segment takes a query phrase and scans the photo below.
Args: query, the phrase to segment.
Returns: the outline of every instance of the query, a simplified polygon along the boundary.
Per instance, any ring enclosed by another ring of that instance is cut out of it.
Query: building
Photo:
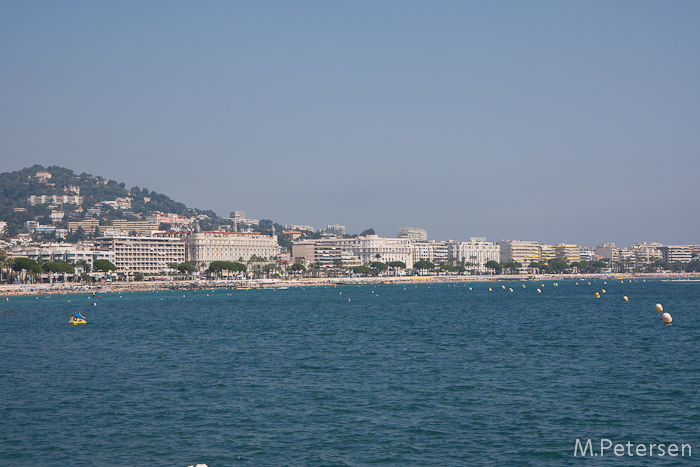
[[[185,243],[180,237],[158,236],[139,237],[123,236],[107,236],[96,239],[96,249],[112,252],[114,256],[113,264],[117,267],[117,271],[122,273],[135,272],[155,274],[168,271],[172,263],[178,264],[185,261]]]
[[[540,248],[540,244],[534,241],[502,240],[497,242],[500,248],[500,262],[504,263],[512,261],[521,263],[523,267],[529,267],[530,263],[535,262],[539,262],[541,253]]]
[[[540,244],[539,262],[545,264],[552,260],[556,259],[556,254],[553,245]],[[523,262],[523,266],[528,267],[530,263],[524,264]]]
[[[419,261],[429,261],[436,264],[446,263],[450,257],[449,256],[449,247],[448,242],[436,241],[418,241],[412,240],[406,237],[402,237],[410,240],[413,251],[412,260],[412,264]]]
[[[159,230],[159,223],[148,221],[137,221],[121,219],[113,219],[111,228],[127,233],[134,231],[141,235],[150,235],[154,232]],[[109,229],[111,227],[104,227],[105,229]]]
[[[613,262],[617,262],[619,258],[619,253],[617,248],[614,243],[608,242],[603,243],[605,244],[600,245],[595,248],[595,255]]]
[[[258,233],[212,231],[202,232],[196,231],[184,237],[187,261],[194,266],[202,269],[207,268],[212,261],[249,261],[253,256],[270,259],[280,256],[280,248],[277,237]]]
[[[397,238],[407,238],[411,240],[415,241],[428,242],[428,236],[427,231],[421,228],[402,227],[398,231]]]
[[[349,268],[362,265],[361,260],[356,256],[344,250],[337,238],[333,239],[319,239],[307,240],[293,243],[292,248],[292,260],[297,261],[303,261],[307,263],[315,263],[319,268],[332,269],[340,266]]]
[[[618,250],[618,263],[622,263],[621,272],[633,272],[636,264],[635,259],[635,251],[631,248],[620,247]]]
[[[306,231],[312,232],[316,232],[315,228],[311,226],[305,225],[285,224],[285,229],[289,230]]]
[[[580,262],[581,260],[580,250],[578,246],[573,244],[556,243],[553,246],[554,253],[556,258],[565,260],[569,264],[576,262]]]
[[[592,262],[596,260],[595,249],[589,246],[579,246],[579,256],[581,262]]]
[[[647,265],[652,263],[658,260],[662,261],[662,253],[660,249],[663,245],[657,242],[639,242],[631,247],[635,254],[635,264],[640,265],[646,264]]]
[[[91,235],[99,225],[99,220],[95,219],[88,219],[81,221],[68,221],[68,229],[70,233],[75,232],[78,228],[82,228],[83,231]]]
[[[83,197],[75,195],[32,195],[27,198],[28,203],[32,206],[34,206],[37,204],[60,204],[69,205],[67,204],[81,205],[83,202]]]
[[[334,235],[338,235],[340,236],[345,235],[346,231],[346,226],[344,225],[339,224],[335,224],[333,225],[329,225],[324,229],[323,230],[324,233]]]
[[[103,201],[103,204],[109,206],[114,209],[120,209],[122,210],[127,209],[131,209],[132,205],[132,198],[127,197],[125,198],[119,197],[112,201]]]
[[[46,183],[48,179],[52,178],[52,174],[46,171],[40,171],[36,172],[36,177],[40,183]]]
[[[659,247],[661,252],[663,261],[670,264],[677,262],[686,263],[690,262],[693,258],[692,257],[693,251],[691,247],[687,245],[671,245]]]
[[[64,218],[65,214],[63,211],[60,211],[52,210],[50,214],[50,217],[53,222],[59,222]]]
[[[458,264],[462,265],[467,269],[479,273],[487,273],[486,262],[491,261],[499,262],[500,258],[500,246],[493,242],[487,242],[484,237],[471,237],[469,241],[455,241],[447,242],[449,258],[456,260]]]
[[[358,236],[354,238],[347,238],[337,239],[342,248],[342,250],[358,258],[362,264],[369,264],[376,261],[387,263],[396,261],[405,263],[409,269],[412,265],[413,251],[411,240],[403,238],[386,238],[375,235],[368,235],[366,236]]]
[[[74,264],[83,261],[92,268],[96,260],[104,259],[114,263],[114,252],[107,250],[99,250],[88,244],[45,244],[37,247],[20,247],[13,250],[13,256],[24,256],[39,262],[64,262]]]
[[[171,228],[178,229],[188,225],[194,221],[193,218],[171,213],[162,213],[158,212],[158,213],[153,214],[146,217],[146,221],[153,223],[159,226],[162,222],[163,223],[169,224]]]

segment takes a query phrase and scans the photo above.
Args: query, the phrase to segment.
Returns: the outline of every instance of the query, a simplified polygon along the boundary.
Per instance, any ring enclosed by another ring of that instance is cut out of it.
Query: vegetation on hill
[[[8,222],[5,234],[12,237],[26,229],[25,225],[26,221],[37,221],[41,224],[52,225],[65,229],[68,220],[81,220],[86,218],[87,210],[106,201],[113,201],[119,198],[131,198],[131,207],[127,209],[114,209],[104,204],[100,205],[102,225],[116,218],[131,218],[138,219],[154,211],[190,216],[203,214],[215,220],[217,215],[212,211],[187,208],[185,204],[172,200],[169,196],[137,187],[127,189],[124,183],[85,173],[75,174],[72,170],[57,166],[44,167],[39,164],[13,172],[0,173],[0,220]],[[83,197],[82,206],[70,203],[51,203],[31,205],[28,199],[33,195],[39,197],[43,195],[77,196]],[[58,207],[66,213],[64,220],[54,224],[49,216]],[[36,176],[37,172],[49,172],[52,178],[43,179]]]

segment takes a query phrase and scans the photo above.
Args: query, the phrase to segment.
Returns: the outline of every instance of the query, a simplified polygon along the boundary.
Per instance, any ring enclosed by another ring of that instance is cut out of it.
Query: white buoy
[[[472,287],[469,287],[470,292],[472,289]]]
[[[628,297],[627,296],[623,296],[623,301],[626,302],[628,301]]]
[[[526,285],[523,284],[522,287],[525,288],[526,288]]]
[[[489,287],[489,291],[492,291],[492,289],[493,288]]]
[[[672,320],[672,319],[671,315],[667,312],[666,312],[662,314],[662,319],[665,324],[671,324]]]
[[[513,289],[511,288],[509,288],[509,292],[513,292]]]
[[[505,286],[502,285],[502,289],[505,289]]]
[[[602,293],[606,293],[605,289],[602,289],[601,291]]]
[[[541,293],[541,289],[538,288],[537,291],[537,293]]]
[[[96,306],[96,303],[92,304],[95,306]]]
[[[663,312],[663,306],[659,303],[658,302],[655,306],[656,311],[659,312]]]

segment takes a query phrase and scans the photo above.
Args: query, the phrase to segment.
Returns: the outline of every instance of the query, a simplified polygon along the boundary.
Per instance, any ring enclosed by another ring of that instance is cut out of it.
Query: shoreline
[[[457,283],[515,281],[531,282],[544,281],[587,280],[609,279],[613,280],[636,279],[700,280],[700,273],[638,273],[634,274],[594,274],[568,275],[562,274],[530,275],[466,276],[397,276],[373,277],[302,278],[290,280],[272,279],[259,279],[240,281],[203,281],[205,280],[123,282],[104,284],[61,283],[57,284],[22,284],[0,285],[0,297],[90,293],[116,293],[168,290],[181,290],[230,288],[248,289],[351,285],[384,284]]]

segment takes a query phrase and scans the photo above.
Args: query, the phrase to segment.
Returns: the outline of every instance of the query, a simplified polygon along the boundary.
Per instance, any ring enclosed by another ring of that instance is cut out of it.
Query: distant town
[[[189,278],[286,279],[298,277],[441,275],[560,274],[700,272],[700,245],[665,245],[651,240],[624,247],[610,243],[594,246],[584,246],[565,243],[543,244],[535,240],[506,240],[490,241],[483,237],[472,237],[468,241],[432,240],[426,230],[418,227],[401,227],[393,238],[378,236],[371,228],[359,234],[348,234],[344,225],[334,224],[318,229],[309,225],[277,224],[269,220],[248,219],[244,211],[233,211],[228,218],[220,218],[210,211],[191,210],[165,196],[135,187],[127,191],[123,184],[85,174],[76,175],[66,168],[36,166],[13,174],[4,174],[3,184],[16,184],[16,193],[23,192],[26,196],[0,200],[5,204],[0,217],[0,283],[120,281],[161,280],[167,278]],[[163,206],[173,206],[173,212],[163,212]],[[92,190],[86,201],[85,190]]]

